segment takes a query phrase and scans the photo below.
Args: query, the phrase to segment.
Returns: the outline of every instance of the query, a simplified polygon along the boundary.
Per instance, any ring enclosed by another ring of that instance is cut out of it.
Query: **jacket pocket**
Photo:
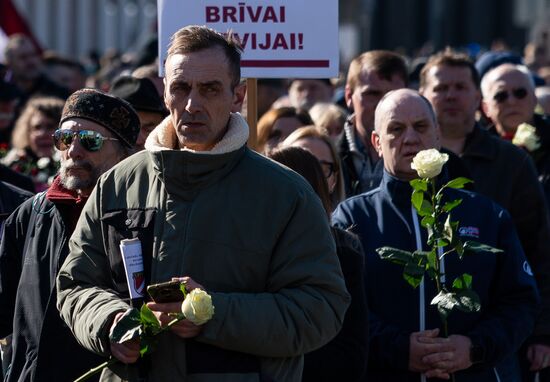
[[[125,209],[111,210],[105,213],[101,220],[104,234],[107,239],[105,245],[109,260],[113,282],[117,290],[122,293],[122,297],[129,297],[125,272],[121,253],[119,245],[123,239],[139,238],[141,243],[144,269],[145,285],[149,285],[151,270],[151,262],[153,250],[156,209],[150,208],[142,209]]]

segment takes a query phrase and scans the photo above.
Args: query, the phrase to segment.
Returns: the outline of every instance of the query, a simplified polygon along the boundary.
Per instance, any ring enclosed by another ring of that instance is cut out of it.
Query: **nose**
[[[201,98],[198,90],[194,88],[192,88],[188,96],[186,106],[185,104],[185,109],[188,113],[192,114],[196,113],[200,111],[202,107],[202,102],[200,98]]]
[[[80,159],[84,158],[86,150],[83,148],[78,137],[76,135],[71,143],[68,149],[66,150],[67,152],[68,157],[74,160],[76,159]]]
[[[404,143],[410,144],[414,144],[418,142],[419,142],[419,135],[417,131],[411,126],[407,126],[407,127],[404,133],[403,138]]]

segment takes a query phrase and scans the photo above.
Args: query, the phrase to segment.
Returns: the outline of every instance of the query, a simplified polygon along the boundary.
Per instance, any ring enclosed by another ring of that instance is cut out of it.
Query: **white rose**
[[[415,155],[411,164],[411,168],[417,171],[418,175],[422,178],[433,178],[440,174],[443,166],[448,160],[448,155],[440,153],[437,149],[429,149],[421,151]]]
[[[41,157],[37,162],[37,167],[40,169],[44,169],[48,167],[50,163],[51,159],[48,157]]]
[[[212,304],[211,296],[202,289],[197,288],[188,293],[182,304],[182,312],[186,319],[197,325],[202,325],[212,318],[214,311],[214,307]]]
[[[516,145],[525,147],[528,151],[532,151],[536,150],[540,147],[540,143],[539,138],[536,133],[536,128],[531,125],[526,123],[523,123],[519,125],[512,141],[512,143]]]

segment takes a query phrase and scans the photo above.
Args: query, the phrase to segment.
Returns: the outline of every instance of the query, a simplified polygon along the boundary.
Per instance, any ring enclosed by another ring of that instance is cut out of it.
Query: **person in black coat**
[[[333,340],[319,349],[306,354],[304,358],[304,368],[302,381],[306,382],[333,381],[344,381],[348,382],[361,381],[366,369],[368,346],[368,312],[366,296],[364,288],[364,259],[362,247],[356,236],[344,230],[332,227],[332,232],[336,245],[337,253],[345,280],[346,287],[352,298],[352,302],[346,313],[341,331]],[[321,167],[317,159],[306,150],[298,147],[287,147],[271,153],[271,158],[297,172],[307,180],[319,196],[327,212],[327,219],[332,211],[327,183]]]

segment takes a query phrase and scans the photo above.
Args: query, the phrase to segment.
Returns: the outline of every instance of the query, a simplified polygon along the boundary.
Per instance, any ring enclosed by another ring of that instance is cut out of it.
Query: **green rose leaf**
[[[470,289],[464,289],[459,292],[457,292],[455,298],[458,302],[456,308],[461,311],[468,313],[480,311],[481,307],[480,299],[478,295],[474,290]]]
[[[453,293],[450,293],[446,291],[442,290],[431,300],[431,305],[436,305],[439,313],[442,319],[446,320],[449,314],[458,303]]]
[[[141,333],[142,325],[140,318],[140,313],[136,308],[132,308],[127,310],[118,322],[114,326],[111,330],[109,337],[110,341],[116,343],[122,343],[126,341],[134,339],[139,337]]]
[[[391,247],[382,247],[376,249],[377,254],[379,255],[381,259],[387,260],[400,265],[405,265],[411,261],[414,255],[410,252],[398,249]]]
[[[435,220],[435,219],[433,216],[429,215],[428,216],[424,216],[422,220],[421,221],[421,225],[426,228],[428,228],[428,226],[432,226],[434,224]]]
[[[443,227],[443,237],[448,243],[452,243],[454,238],[455,234],[452,223],[451,222],[451,218],[450,214],[448,214]]]
[[[443,188],[447,188],[462,189],[466,184],[474,182],[471,180],[463,177],[459,177],[448,182]]]
[[[422,210],[422,205],[424,198],[424,191],[414,190],[411,197],[411,201],[416,210],[420,213]]]
[[[404,269],[403,274],[404,279],[414,288],[418,287],[422,281],[425,271],[425,267],[420,265],[413,262],[410,262],[405,265]]]
[[[462,203],[462,199],[455,199],[454,201],[448,202],[443,206],[443,211],[445,212],[449,212]]]
[[[427,256],[428,262],[428,269],[430,269],[430,268],[435,270],[437,267],[437,263],[438,259],[435,250],[433,250],[429,252]]]
[[[423,179],[414,179],[409,182],[412,187],[414,190],[423,191],[427,191],[428,187],[428,183]]]
[[[464,252],[480,253],[485,252],[496,253],[500,253],[504,252],[503,250],[484,244],[474,241],[465,241],[464,244],[463,249],[464,247]]]
[[[159,322],[154,314],[146,304],[143,304],[140,310],[140,317],[141,321],[145,327],[153,329],[153,331],[158,330],[160,330],[161,326]]]
[[[470,274],[464,273],[464,274],[456,278],[453,282],[452,289],[456,292],[467,289],[471,289],[472,287],[472,277]]]

